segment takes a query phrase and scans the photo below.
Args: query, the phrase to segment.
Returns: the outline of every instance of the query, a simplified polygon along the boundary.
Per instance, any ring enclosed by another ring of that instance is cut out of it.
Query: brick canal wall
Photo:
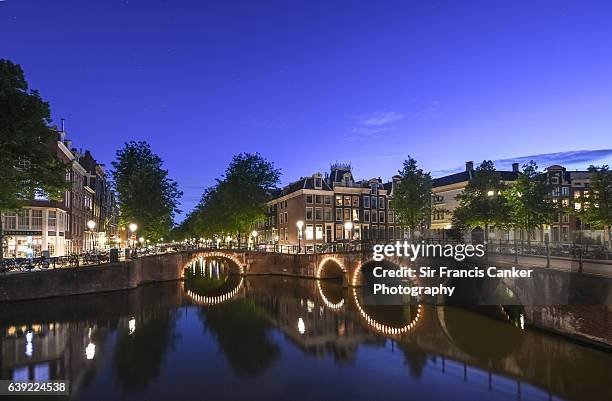
[[[95,293],[130,289],[146,283],[176,280],[182,277],[186,256],[182,254],[168,254],[143,257],[135,260],[111,264],[75,268],[55,269],[25,273],[11,273],[0,275],[0,302]]]

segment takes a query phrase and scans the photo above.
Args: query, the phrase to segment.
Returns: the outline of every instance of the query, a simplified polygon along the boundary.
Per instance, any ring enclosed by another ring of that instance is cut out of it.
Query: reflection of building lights
[[[315,305],[314,302],[309,299],[307,301],[307,307],[308,313],[311,313],[313,310]]]
[[[298,325],[297,325],[299,333],[302,334],[304,334],[306,330],[304,321],[303,320],[300,316],[298,320]]]
[[[525,326],[524,314],[520,314],[520,326],[521,330],[524,330]]]
[[[136,322],[135,318],[131,318],[128,323],[129,335],[133,334],[135,332],[136,326]]]
[[[33,342],[32,344],[33,337],[33,333],[30,331],[29,330],[26,334],[25,339],[26,337],[26,348],[25,352],[26,356],[31,357],[32,357],[34,348],[33,347]]]
[[[96,347],[91,341],[87,346],[85,350],[86,359],[89,360],[93,359],[95,355],[95,351]]]

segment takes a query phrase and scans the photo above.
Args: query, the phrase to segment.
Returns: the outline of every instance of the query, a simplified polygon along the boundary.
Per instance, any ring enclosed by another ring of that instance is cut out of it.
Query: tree
[[[586,223],[592,225],[593,227],[607,229],[608,237],[609,242],[612,238],[612,172],[607,164],[600,167],[591,165],[587,170],[591,173],[590,180],[590,190],[582,197],[578,200],[581,204],[580,215]]]
[[[510,210],[507,200],[504,195],[505,186],[501,179],[500,173],[496,171],[493,162],[489,160],[485,160],[476,168],[474,176],[469,182],[463,192],[456,197],[460,205],[453,211],[453,225],[459,227],[467,227],[472,228],[484,226],[485,241],[488,241],[488,231],[490,226],[502,227],[509,224]]]
[[[149,144],[143,141],[139,142],[132,141],[125,144],[123,148],[117,151],[116,160],[112,162],[113,169],[112,174],[114,185],[117,193],[120,213],[120,223],[124,226],[133,222],[137,224],[140,235],[148,239],[155,241],[167,235],[172,227],[175,214],[179,212],[178,207],[178,200],[182,195],[176,182],[168,178],[168,171],[162,168],[162,159],[152,152]]]
[[[552,187],[548,182],[546,174],[539,172],[537,164],[533,160],[528,164],[524,165],[522,172],[512,184],[508,188],[505,193],[509,208],[510,214],[510,225],[521,230],[530,230],[537,228],[541,228],[545,224],[549,224],[553,221],[555,214],[559,212],[559,206],[553,202],[551,194]]]
[[[275,168],[272,162],[267,161],[259,154],[244,153],[234,156],[227,169],[223,178],[217,180],[215,185],[205,190],[199,203],[194,210],[181,225],[185,229],[185,233],[192,232],[201,237],[211,238],[216,237],[224,240],[226,236],[236,236],[240,244],[242,235],[248,235],[257,222],[265,217],[265,204],[268,199],[269,192],[277,186],[280,180],[280,170]]]
[[[45,196],[52,200],[61,200],[64,192],[70,188],[66,178],[67,166],[57,157],[54,133],[48,125],[51,121],[49,104],[43,101],[36,90],[30,90],[21,67],[7,60],[0,59],[0,204],[0,212],[19,209],[23,204],[37,196]],[[0,261],[3,257],[3,232],[2,219],[0,219]]]
[[[432,180],[429,173],[424,173],[422,169],[418,169],[416,160],[408,156],[408,159],[403,162],[403,169],[399,171],[400,178],[393,191],[393,197],[391,207],[401,224],[412,230],[429,219],[431,212]]]

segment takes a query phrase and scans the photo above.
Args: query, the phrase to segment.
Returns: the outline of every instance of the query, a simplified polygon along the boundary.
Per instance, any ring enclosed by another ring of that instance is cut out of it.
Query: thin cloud
[[[375,112],[360,116],[355,118],[356,126],[351,129],[351,133],[345,138],[347,142],[352,142],[376,139],[381,138],[382,134],[386,132],[397,130],[398,126],[391,124],[404,119],[404,115],[400,113],[392,111],[387,111],[385,112]]]
[[[403,119],[404,115],[400,113],[392,111],[387,111],[385,112],[377,112],[364,116],[360,117],[360,124],[367,126],[373,126],[377,127],[386,125],[390,123],[398,121]]]

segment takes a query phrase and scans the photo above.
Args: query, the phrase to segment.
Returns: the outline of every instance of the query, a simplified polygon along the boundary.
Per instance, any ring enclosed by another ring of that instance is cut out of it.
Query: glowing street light
[[[92,243],[92,249],[95,250],[94,227],[95,229],[96,224],[95,221],[91,220],[90,219],[87,223],[87,227],[89,228],[90,232],[91,239]]]
[[[135,223],[130,223],[128,227],[129,229],[132,233],[136,232],[137,228],[138,230],[138,225]]]
[[[298,229],[298,253],[300,253],[301,249],[302,227],[303,229],[304,223],[302,220],[298,220],[296,223],[296,225]]]
[[[306,330],[305,324],[303,319],[300,316],[298,320],[298,326],[297,324],[298,331],[300,334],[304,334]]]
[[[492,190],[490,190],[487,192],[487,196],[491,197],[492,196],[496,193]]]

